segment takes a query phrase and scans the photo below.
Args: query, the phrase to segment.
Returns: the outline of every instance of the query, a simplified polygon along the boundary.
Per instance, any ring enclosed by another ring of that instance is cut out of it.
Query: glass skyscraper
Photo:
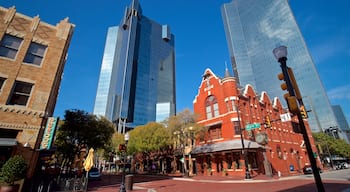
[[[343,138],[349,143],[350,143],[350,128],[346,118],[340,105],[333,105],[332,107],[336,117],[339,127],[335,127],[338,128],[339,128],[342,134],[340,135],[347,136]]]
[[[93,114],[105,116],[108,119],[116,123],[121,122],[127,122],[127,127],[133,127],[145,124],[152,121],[160,121],[172,115],[175,115],[176,106],[175,87],[175,49],[174,36],[167,25],[161,25],[142,15],[142,10],[138,0],[133,0],[130,6],[126,8],[124,16],[119,26],[110,27],[108,30],[98,85]],[[121,132],[121,130],[118,125],[118,131]]]
[[[312,110],[308,114],[309,116],[308,121],[313,132],[318,132],[338,125],[327,95],[318,74],[305,42],[294,17],[291,9],[287,0],[234,0],[223,5],[221,10],[234,74],[238,81],[242,85],[250,84],[259,92],[266,91],[271,98],[279,97],[286,107],[283,95],[287,92],[281,90],[280,85],[282,82],[276,77],[281,71],[279,64],[274,57],[272,50],[280,45],[285,45],[288,49],[288,56],[287,65],[292,68],[305,104],[307,110]]]

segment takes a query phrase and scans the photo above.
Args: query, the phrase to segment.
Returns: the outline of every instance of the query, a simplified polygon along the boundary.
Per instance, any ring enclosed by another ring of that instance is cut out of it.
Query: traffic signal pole
[[[311,145],[306,128],[304,122],[300,109],[293,111],[293,113],[297,115],[300,127],[300,130],[303,136],[303,137],[307,151],[308,156],[310,161],[313,172],[314,178],[317,186],[318,192],[325,192],[325,191],[320,175],[319,170],[317,166],[316,160],[313,153]],[[287,57],[282,57],[278,59],[278,61],[282,70],[284,78],[285,83],[286,81],[288,91],[289,93],[289,97],[295,97],[296,100],[294,89],[298,88],[297,87],[293,88],[293,84],[292,84],[289,76],[288,69],[286,62],[287,61]],[[293,108],[293,106],[289,106],[291,104],[288,104],[289,109]],[[297,86],[296,82],[294,86]],[[288,100],[287,98],[287,103],[288,103],[289,98]]]

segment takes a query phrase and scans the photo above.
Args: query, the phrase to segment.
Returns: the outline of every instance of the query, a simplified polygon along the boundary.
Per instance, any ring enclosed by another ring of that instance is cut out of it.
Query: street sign
[[[253,129],[260,128],[261,124],[260,126],[260,123],[255,123],[251,124],[247,124],[245,128],[248,132],[249,131]]]
[[[291,120],[291,118],[290,113],[285,113],[280,115],[281,121],[282,122],[292,121]]]

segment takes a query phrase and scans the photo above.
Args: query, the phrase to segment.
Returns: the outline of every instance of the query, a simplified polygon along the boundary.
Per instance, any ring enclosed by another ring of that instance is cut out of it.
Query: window
[[[234,130],[234,134],[236,135],[240,135],[242,130],[241,129],[240,122],[239,121],[235,121],[233,122]]]
[[[5,34],[2,39],[0,43],[0,56],[9,58],[14,59],[16,56],[20,46],[23,40],[23,39],[16,37],[11,35]]]
[[[206,110],[207,118],[208,119],[212,118],[212,115],[211,106],[206,106]]]
[[[1,91],[6,79],[2,77],[0,77],[0,91]]]
[[[13,91],[9,100],[8,105],[19,105],[26,106],[28,102],[31,92],[33,85],[34,84],[24,82],[16,81],[14,87]]]
[[[209,135],[211,140],[219,139],[222,138],[221,128],[221,124],[217,125],[216,125],[209,128]]]
[[[217,101],[215,97],[215,96],[212,95],[208,97],[206,101],[206,109],[207,119],[209,119],[213,117],[215,117],[219,115],[219,109]]]
[[[25,64],[26,63],[29,63],[40,66],[44,56],[47,46],[32,42],[30,46],[24,59]]]

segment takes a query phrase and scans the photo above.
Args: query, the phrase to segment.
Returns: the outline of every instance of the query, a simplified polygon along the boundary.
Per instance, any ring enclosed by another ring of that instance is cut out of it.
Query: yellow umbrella
[[[92,148],[91,147],[88,153],[88,155],[85,160],[83,164],[85,171],[88,171],[86,172],[90,171],[91,168],[94,164],[93,158],[94,154],[93,155],[94,149]]]

